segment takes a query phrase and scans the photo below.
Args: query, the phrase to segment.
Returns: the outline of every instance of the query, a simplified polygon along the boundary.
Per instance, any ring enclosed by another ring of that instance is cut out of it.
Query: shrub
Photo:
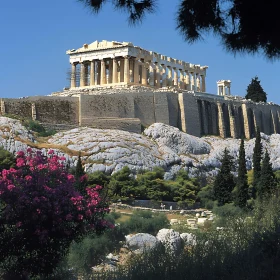
[[[170,224],[165,214],[161,213],[153,213],[150,211],[135,211],[131,217],[128,221],[124,223],[124,227],[126,228],[129,233],[147,233],[151,234],[156,235],[159,230],[163,228],[169,228]]]
[[[0,171],[1,173],[3,169],[10,169],[10,168],[15,166],[15,158],[13,154],[8,151],[4,150],[3,147],[0,146]]]
[[[43,156],[40,151],[34,154],[29,148],[26,155],[20,151],[17,156],[17,169],[3,170],[0,179],[0,270],[8,274],[12,272],[18,280],[25,275],[47,275],[52,273],[67,252],[72,241],[80,238],[89,232],[101,232],[108,227],[108,223],[102,219],[108,208],[103,204],[99,195],[100,186],[86,189],[87,193],[84,197],[74,189],[74,176],[66,172],[64,164],[65,158],[56,156],[51,150],[48,157]]]

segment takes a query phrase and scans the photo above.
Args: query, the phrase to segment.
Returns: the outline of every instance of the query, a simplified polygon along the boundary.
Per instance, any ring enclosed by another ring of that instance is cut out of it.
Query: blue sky
[[[247,55],[239,55],[235,56],[226,52],[221,45],[218,38],[207,36],[204,41],[190,45],[184,42],[182,36],[175,29],[176,25],[175,18],[178,1],[158,0],[159,9],[156,13],[146,16],[142,24],[135,27],[128,25],[126,14],[114,11],[110,4],[106,5],[98,15],[92,13],[76,0],[52,0],[46,1],[31,0],[17,1],[1,1],[0,6],[0,31],[1,39],[0,50],[1,54],[0,81],[0,97],[16,97],[38,95],[46,95],[56,91],[60,91],[63,87],[67,86],[66,73],[70,67],[66,50],[80,47],[85,43],[90,43],[97,40],[129,41],[140,47],[192,63],[209,66],[206,82],[208,92],[216,94],[216,81],[222,79],[230,79],[232,83],[232,94],[244,96],[246,92],[246,88],[252,77],[258,75],[264,89],[268,95],[268,100],[280,104],[280,91],[279,87],[280,71],[280,61],[270,62],[260,55],[253,56]]]

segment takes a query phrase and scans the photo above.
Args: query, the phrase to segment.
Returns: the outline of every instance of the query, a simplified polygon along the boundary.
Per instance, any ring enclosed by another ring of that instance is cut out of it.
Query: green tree
[[[255,102],[266,102],[267,100],[267,95],[264,91],[257,76],[254,78],[252,78],[251,82],[248,86],[247,89],[247,93],[245,97],[246,99],[250,99]]]
[[[1,145],[0,147],[0,171],[1,173],[3,169],[10,169],[10,168],[15,166],[15,158],[13,154],[6,150],[5,151]]]
[[[266,150],[264,158],[262,163],[261,174],[257,186],[257,194],[258,198],[262,199],[267,196],[275,192],[277,185],[277,180],[274,173],[272,168],[272,164],[270,162],[270,157],[267,150]]]
[[[189,178],[188,173],[188,172],[184,170],[180,170],[177,174],[175,179],[175,183],[172,184],[174,185],[173,189],[171,184],[171,188],[173,200],[177,202],[180,207],[189,207],[194,205],[194,204],[197,200],[197,195],[200,188],[199,185],[198,180],[195,178]]]
[[[260,178],[261,174],[261,168],[262,152],[262,148],[261,137],[259,127],[257,127],[256,135],[255,144],[253,152],[253,188],[251,196],[254,198],[256,197],[256,188]]]
[[[234,177],[231,171],[233,165],[232,161],[232,157],[230,156],[229,151],[225,148],[223,156],[221,160],[221,168],[218,174],[215,179],[213,189],[215,198],[218,202],[219,206],[223,205],[232,201],[232,192],[235,186]]]
[[[110,182],[108,186],[108,193],[109,197],[115,200],[122,198],[122,199],[126,199],[133,196],[135,183],[135,179],[133,177],[130,169],[126,166],[124,168],[117,172],[112,175],[111,178]]]
[[[234,192],[234,201],[235,205],[240,207],[241,208],[247,207],[246,206],[246,204],[249,197],[248,190],[249,189],[248,184],[246,164],[245,151],[244,145],[244,141],[242,138],[240,145],[239,153],[238,166],[238,172],[237,183]]]
[[[176,18],[177,24],[177,28],[187,42],[192,43],[201,39],[210,32],[219,37],[227,50],[234,53],[239,52],[246,52],[251,53],[262,52],[267,58],[280,58],[280,37],[274,35],[278,33],[278,28],[280,25],[280,18],[278,14],[278,9],[273,9],[274,1],[264,2],[263,1],[243,0],[228,1],[220,0],[180,0]],[[113,0],[112,3],[117,10],[125,11],[129,16],[129,22],[134,23],[141,22],[145,15],[156,11],[161,7],[156,0]],[[99,12],[107,0],[77,0],[83,3],[94,12]],[[170,1],[170,6],[174,3]]]

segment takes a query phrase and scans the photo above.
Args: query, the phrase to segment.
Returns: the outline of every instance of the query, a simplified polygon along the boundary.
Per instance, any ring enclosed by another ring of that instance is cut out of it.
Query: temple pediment
[[[129,42],[125,42],[109,41],[104,40],[100,41],[97,41],[97,40],[90,44],[84,44],[83,47],[76,49],[69,50],[68,49],[67,54],[84,52],[91,51],[108,49],[125,47],[128,46],[133,46],[133,44]]]

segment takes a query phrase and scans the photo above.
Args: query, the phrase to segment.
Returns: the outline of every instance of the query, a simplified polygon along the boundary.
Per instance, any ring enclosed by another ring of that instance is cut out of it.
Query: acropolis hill
[[[40,96],[17,99],[1,98],[1,114],[12,114],[27,118],[31,118],[57,129],[67,129],[79,126],[86,126],[100,128],[119,129],[141,133],[141,125],[145,127],[155,123],[164,123],[175,127],[194,136],[213,135],[236,138],[244,137],[248,139],[253,138],[257,126],[266,134],[280,133],[280,107],[274,104],[256,103],[231,95],[230,90],[231,81],[227,80],[221,80],[217,82],[218,94],[211,94],[206,92],[206,71],[208,67],[194,64],[162,55],[152,51],[148,51],[127,42],[96,41],[91,44],[85,44],[80,48],[67,51],[71,62],[70,87],[61,92],[54,93],[50,96]]]

